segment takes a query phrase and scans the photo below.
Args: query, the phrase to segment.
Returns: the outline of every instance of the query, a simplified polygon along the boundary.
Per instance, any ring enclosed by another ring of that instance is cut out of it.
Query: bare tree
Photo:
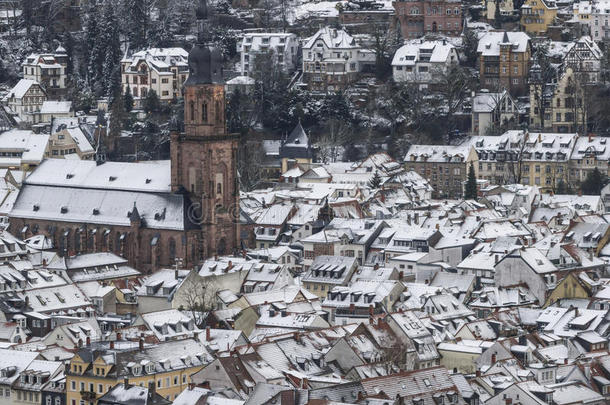
[[[180,287],[176,297],[181,304],[181,309],[190,312],[192,318],[198,326],[202,326],[205,321],[208,312],[216,308],[216,296],[218,289],[212,278],[208,277],[204,278],[199,276],[196,272],[192,272],[186,279],[181,287]]]
[[[342,156],[342,146],[346,145],[349,140],[352,129],[351,125],[341,120],[331,118],[324,122],[324,133],[318,140],[317,145],[319,149],[319,159],[326,163],[331,162],[335,162]]]

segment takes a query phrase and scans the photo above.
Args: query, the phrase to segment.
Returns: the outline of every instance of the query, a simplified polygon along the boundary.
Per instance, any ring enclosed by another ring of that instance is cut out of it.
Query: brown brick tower
[[[201,0],[197,10],[199,34],[198,41],[189,54],[189,77],[185,84],[184,133],[172,132],[171,137],[172,192],[183,192],[190,199],[189,220],[201,228],[200,253],[201,258],[209,257],[215,254],[229,254],[238,248],[239,232],[239,193],[237,177],[237,164],[238,134],[227,134],[225,114],[225,93],[222,75],[222,57],[220,52],[209,44],[207,32],[207,5],[205,0]]]

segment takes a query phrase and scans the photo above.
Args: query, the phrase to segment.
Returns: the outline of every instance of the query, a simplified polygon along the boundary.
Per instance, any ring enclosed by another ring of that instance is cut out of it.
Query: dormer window
[[[134,366],[132,369],[132,371],[133,375],[138,376],[136,375],[140,375],[141,371],[141,367],[139,366]]]

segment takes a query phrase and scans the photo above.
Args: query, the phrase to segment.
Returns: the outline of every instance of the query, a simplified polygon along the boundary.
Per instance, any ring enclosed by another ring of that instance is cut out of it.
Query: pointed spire
[[[508,34],[505,30],[503,37],[503,41],[501,41],[505,44],[506,44],[510,43],[509,36],[508,38]]]
[[[141,218],[138,210],[136,204],[135,200],[134,202],[133,209],[130,213],[130,221],[132,222],[136,222],[140,221]]]
[[[207,0],[199,0],[198,5],[196,9],[196,15],[198,31],[198,44],[206,44],[209,39],[207,34],[206,25],[208,22],[208,7]]]

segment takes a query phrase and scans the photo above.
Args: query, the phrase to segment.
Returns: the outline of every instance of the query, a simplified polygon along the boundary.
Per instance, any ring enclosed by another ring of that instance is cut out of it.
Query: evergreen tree
[[[600,171],[596,167],[594,170],[589,172],[584,182],[582,183],[581,188],[582,193],[586,195],[600,195],[602,189],[604,185],[604,180]]]
[[[129,86],[127,86],[123,97],[124,111],[128,113],[132,111],[134,104],[134,100]]]
[[[110,115],[108,131],[109,135],[113,139],[118,139],[119,136],[122,129],[122,124],[124,116],[123,97],[116,97],[116,98],[110,107]]]
[[[102,34],[99,23],[100,14],[93,5],[87,13],[87,19],[85,41],[87,48],[86,52],[87,62],[87,78],[90,86],[98,96],[102,94],[102,88],[103,66],[106,55],[106,38]]]
[[[373,176],[370,180],[368,184],[370,188],[375,189],[379,188],[379,187],[381,184],[381,178],[378,171],[376,170]]]
[[[144,110],[148,113],[154,112],[158,112],[160,109],[160,100],[156,92],[157,91],[150,89],[152,90],[148,91],[147,95],[144,102]]]
[[[67,62],[66,72],[69,78],[73,74],[74,70],[74,61],[75,57],[74,52],[74,40],[70,32],[66,32],[64,39],[64,48],[66,49],[66,53],[68,57]]]
[[[133,50],[140,50],[146,47],[147,43],[147,36],[149,25],[149,15],[147,9],[147,0],[124,0],[124,12],[126,13],[127,19],[126,24],[128,28],[128,34],[130,48]]]
[[[466,62],[465,63],[467,66],[474,67],[476,63],[478,56],[477,52],[478,44],[478,40],[477,35],[475,31],[471,29],[466,29],[464,33],[463,46],[463,51],[466,58]]]
[[[115,11],[114,2],[111,0],[107,0],[103,13],[103,24],[102,26],[106,44],[105,54],[102,71],[102,87],[103,95],[109,98],[109,102],[112,103],[114,99],[120,95],[121,89],[121,77],[120,62],[121,58],[120,39],[118,19]]]
[[[27,35],[29,37],[31,33],[32,26],[34,25],[34,0],[21,0],[21,19],[26,29]]]
[[[473,163],[471,161],[469,168],[467,182],[465,188],[464,199],[469,200],[477,200],[477,185],[474,167]]]

